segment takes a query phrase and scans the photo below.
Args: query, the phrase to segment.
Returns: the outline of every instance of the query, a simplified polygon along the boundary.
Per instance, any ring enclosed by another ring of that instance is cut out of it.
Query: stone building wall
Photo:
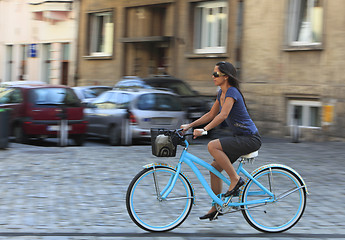
[[[245,1],[245,9],[244,20],[245,26],[243,35],[242,78],[245,83],[244,88],[252,109],[253,115],[262,133],[281,136],[290,136],[290,130],[287,126],[287,103],[289,99],[310,100],[316,100],[322,103],[322,118],[325,113],[324,106],[333,105],[333,121],[329,123],[322,123],[321,128],[306,128],[300,129],[302,139],[311,140],[318,140],[341,139],[345,138],[344,114],[345,110],[344,104],[345,70],[344,66],[345,62],[345,48],[342,42],[345,37],[345,30],[341,25],[345,23],[345,18],[342,12],[345,7],[345,1],[322,1],[324,12],[324,20],[323,43],[321,49],[288,49],[285,43],[285,27],[288,1],[264,0],[259,5],[254,1]]]

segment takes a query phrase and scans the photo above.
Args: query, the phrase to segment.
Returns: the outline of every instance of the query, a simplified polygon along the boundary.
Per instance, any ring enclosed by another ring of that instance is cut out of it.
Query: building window
[[[49,43],[42,45],[42,73],[41,71],[42,81],[43,81],[47,83],[50,83],[51,67],[51,44]]]
[[[69,66],[70,52],[70,43],[63,43],[62,45],[61,62],[61,70],[60,83],[64,85],[68,85]]]
[[[20,59],[21,57],[20,70],[20,74],[19,79],[22,80],[26,80],[27,68],[27,58],[29,53],[28,52],[28,45],[21,45],[21,54]]]
[[[112,56],[113,50],[113,30],[114,32],[113,16],[112,12],[102,12],[100,13],[90,13],[89,16],[90,21],[89,38],[89,55],[94,56]]]
[[[308,101],[294,100],[290,100],[288,104],[288,123],[291,127],[291,125],[295,125],[303,127],[321,127],[321,103],[317,101]]]
[[[13,63],[13,45],[7,45],[6,48],[6,62],[5,81],[12,81],[13,79],[12,80]]]
[[[194,45],[195,53],[226,53],[227,36],[228,30],[227,32],[228,13],[227,2],[221,1],[212,1],[200,3],[195,6],[194,33]]]
[[[297,46],[320,45],[322,41],[323,21],[323,9],[321,4],[321,0],[289,0],[289,7],[288,26],[287,24],[288,32],[288,42],[290,46]]]

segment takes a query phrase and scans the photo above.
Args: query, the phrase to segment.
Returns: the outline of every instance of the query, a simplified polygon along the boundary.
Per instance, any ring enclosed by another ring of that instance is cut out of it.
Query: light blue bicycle
[[[192,170],[211,198],[219,213],[226,214],[241,211],[247,222],[256,229],[263,232],[283,232],[294,226],[301,218],[306,206],[307,187],[301,176],[292,168],[279,164],[270,164],[259,167],[250,174],[242,166],[248,161],[253,161],[257,154],[256,152],[241,157],[238,168],[237,173],[246,176],[246,182],[234,196],[225,197],[221,194],[216,196],[195,164],[196,163],[214,173],[229,186],[231,182],[221,173],[204,161],[188,152],[189,144],[180,130],[161,130],[169,143],[173,142],[173,146],[180,145],[184,146],[179,162],[175,168],[166,164],[154,163],[144,166],[143,170],[136,175],[128,187],[126,198],[126,205],[129,214],[134,223],[144,230],[156,232],[172,230],[182,224],[188,216],[195,201],[194,189],[188,178],[181,170],[183,163],[187,164]]]

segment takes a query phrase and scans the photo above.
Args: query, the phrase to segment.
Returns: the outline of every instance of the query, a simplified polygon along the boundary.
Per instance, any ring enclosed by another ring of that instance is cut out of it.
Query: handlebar
[[[185,133],[181,135],[180,133],[183,133],[183,129],[182,128],[174,130],[177,132],[175,133],[179,135],[178,136],[182,138],[183,136],[187,136],[194,135],[193,133]],[[209,133],[208,132],[204,130],[201,134],[201,136],[205,136]]]
[[[184,138],[186,136],[193,135],[193,133],[184,133],[182,128],[174,130],[176,133],[180,138]]]

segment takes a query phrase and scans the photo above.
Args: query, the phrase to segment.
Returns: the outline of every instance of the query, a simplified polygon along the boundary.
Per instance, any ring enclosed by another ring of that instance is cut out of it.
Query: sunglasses
[[[213,72],[212,75],[217,78],[217,77],[224,76],[226,75],[219,72]]]

